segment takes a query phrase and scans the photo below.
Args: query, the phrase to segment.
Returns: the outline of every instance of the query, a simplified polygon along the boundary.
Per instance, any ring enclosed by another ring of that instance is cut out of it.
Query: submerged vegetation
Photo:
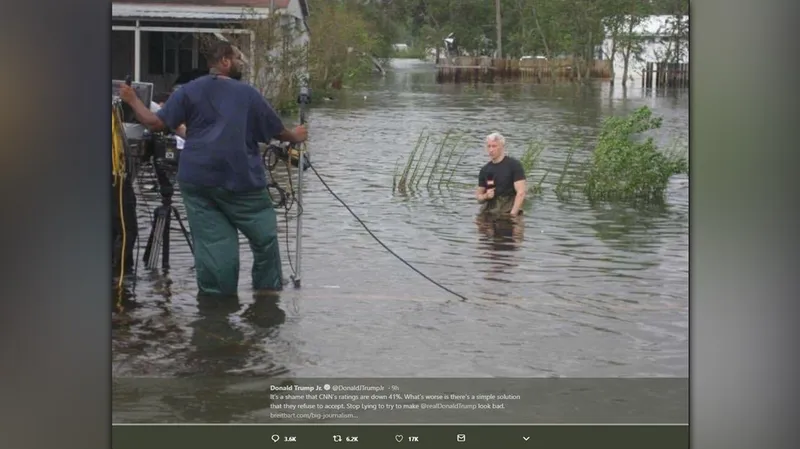
[[[651,112],[646,106],[625,117],[611,117],[606,120],[600,134],[597,145],[593,153],[583,188],[584,193],[591,199],[602,200],[642,200],[646,201],[662,199],[670,178],[678,174],[688,174],[688,160],[685,156],[672,152],[663,152],[658,150],[652,137],[648,137],[642,142],[636,142],[638,135],[661,127],[661,117],[653,117]]]
[[[451,185],[456,170],[469,147],[464,145],[459,151],[459,146],[464,136],[459,136],[455,139],[455,143],[450,144],[451,132],[446,133],[439,142],[431,141],[431,135],[422,130],[416,144],[401,167],[400,163],[401,159],[398,159],[393,176],[393,190],[402,193],[412,192],[422,187],[428,189],[434,187],[438,189]]]
[[[608,118],[604,123],[591,153],[581,161],[576,161],[580,149],[587,147],[579,139],[567,152],[564,162],[555,173],[549,169],[541,169],[540,159],[547,145],[537,141],[530,142],[521,154],[508,153],[520,160],[526,172],[529,191],[534,194],[543,194],[546,179],[558,198],[564,200],[576,193],[581,193],[591,201],[662,202],[670,177],[679,174],[688,174],[688,160],[684,151],[673,149],[667,151],[657,148],[652,137],[642,138],[643,133],[660,128],[661,118],[653,117],[649,108],[643,107],[626,116]],[[423,130],[419,135],[416,144],[403,163],[399,159],[396,165],[393,180],[393,191],[401,194],[410,193],[420,189],[475,186],[471,181],[467,186],[453,177],[466,153],[475,147],[470,145],[462,145],[465,136],[454,136],[450,131],[438,140]]]

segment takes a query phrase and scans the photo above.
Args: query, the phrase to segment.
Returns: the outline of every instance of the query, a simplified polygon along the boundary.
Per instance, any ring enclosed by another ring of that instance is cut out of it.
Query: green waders
[[[281,290],[283,286],[276,213],[266,189],[247,192],[233,192],[220,188],[212,188],[183,183],[179,183],[193,241],[197,282],[200,294],[235,295],[238,291],[239,269],[239,230],[248,240],[253,253],[252,282],[254,290]]]
[[[515,198],[514,196],[506,196],[502,197],[496,197],[489,200],[482,205],[480,212],[481,215],[494,216],[499,216],[509,214],[513,206]]]

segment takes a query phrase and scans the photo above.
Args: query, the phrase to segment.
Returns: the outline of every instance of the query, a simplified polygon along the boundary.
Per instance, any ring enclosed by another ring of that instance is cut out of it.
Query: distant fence
[[[442,58],[437,65],[437,82],[441,83],[452,82],[492,82],[496,80],[511,79],[519,79],[532,82],[540,82],[545,79],[577,79],[579,74],[575,69],[576,65],[574,58],[562,58],[550,60],[540,59],[494,59],[486,57],[462,57]],[[611,75],[611,60],[595,60],[589,72],[589,78],[609,79]],[[585,75],[585,67],[580,75]]]
[[[689,72],[689,63],[659,63],[647,62],[642,77],[642,88],[688,88],[690,79]]]

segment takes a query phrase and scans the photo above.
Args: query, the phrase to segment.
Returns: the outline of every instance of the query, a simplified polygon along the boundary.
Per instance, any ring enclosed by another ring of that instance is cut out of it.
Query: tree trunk
[[[542,29],[538,18],[538,14],[534,8],[534,13],[533,11],[534,17],[535,25],[540,36],[541,36],[543,45],[545,50],[545,55],[548,61],[548,65],[552,57],[547,41],[546,37]]]
[[[674,26],[673,35],[674,42],[675,48],[673,62],[675,63],[679,63],[681,58],[681,50],[682,18],[683,18],[680,12],[676,15],[676,21]]]
[[[585,75],[585,79],[591,79],[591,71],[593,67],[594,63],[594,53],[593,36],[592,32],[589,32],[586,51],[587,53],[584,59],[586,64]]]
[[[628,76],[629,62],[630,52],[630,48],[626,48],[628,49],[623,50],[623,54],[624,60],[623,64],[622,85],[624,87],[626,87],[627,83]]]
[[[496,58],[501,59],[503,54],[502,49],[502,21],[500,5],[500,0],[495,0],[496,18],[497,46],[496,44],[497,54]]]
[[[520,53],[519,56],[526,56],[526,49],[527,38],[529,33],[527,25],[525,10],[525,5],[523,1],[518,0],[517,5],[517,13],[520,18],[521,28],[521,34],[525,43],[521,44],[519,50]]]
[[[625,87],[627,86],[629,64],[633,46],[633,40],[634,38],[633,33],[635,21],[633,16],[629,18],[628,30],[627,28],[626,38],[623,50],[624,61],[623,69],[622,86]]]
[[[617,42],[619,34],[619,30],[616,26],[612,29],[611,38],[612,42],[609,56],[610,62],[610,86],[613,87],[615,83],[615,60],[617,49]]]

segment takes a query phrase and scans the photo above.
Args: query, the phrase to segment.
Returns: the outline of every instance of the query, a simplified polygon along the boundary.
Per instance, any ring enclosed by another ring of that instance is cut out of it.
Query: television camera
[[[169,269],[169,246],[172,218],[177,221],[190,249],[193,250],[190,236],[177,209],[171,204],[174,193],[174,187],[170,177],[176,173],[180,154],[176,137],[164,132],[152,132],[137,120],[132,108],[119,98],[119,91],[123,83],[132,87],[141,101],[147,106],[152,105],[153,95],[153,83],[134,82],[128,77],[124,81],[112,80],[112,108],[118,115],[121,125],[126,155],[127,177],[129,181],[137,177],[141,168],[149,164],[153,170],[161,199],[161,205],[155,208],[153,215],[153,222],[144,253],[145,266],[149,268],[157,267],[159,257],[163,269]],[[135,202],[132,211],[125,214],[135,217]]]
[[[129,150],[129,158],[138,169],[142,164],[151,163],[156,164],[162,169],[168,172],[174,172],[177,168],[181,150],[178,146],[176,136],[163,132],[152,132],[138,122],[132,109],[119,99],[119,88],[124,83],[133,87],[141,101],[148,107],[152,104],[154,96],[153,83],[130,82],[128,78],[125,81],[112,80],[112,103],[118,106],[121,116],[126,143]]]

